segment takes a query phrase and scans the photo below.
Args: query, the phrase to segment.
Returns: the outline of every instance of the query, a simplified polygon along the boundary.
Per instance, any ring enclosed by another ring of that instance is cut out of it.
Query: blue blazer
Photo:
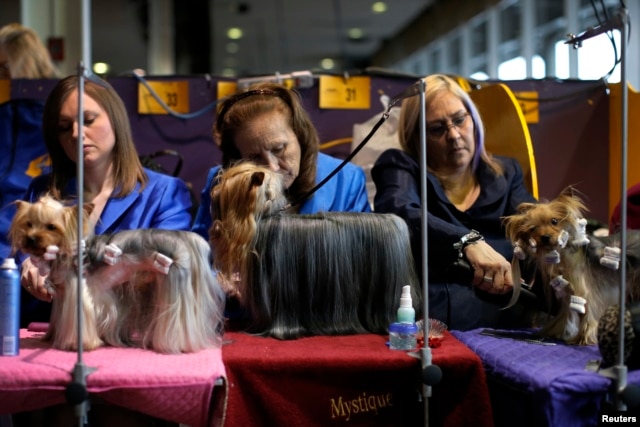
[[[344,212],[371,212],[365,183],[366,179],[363,169],[353,164],[349,163],[308,199],[301,206],[299,213],[304,214],[333,211]],[[208,239],[208,232],[212,222],[210,207],[211,203],[211,191],[216,181],[216,177],[221,167],[217,166],[210,169],[205,186],[201,193],[201,201],[192,227],[193,231]],[[325,179],[342,161],[319,152],[317,166],[316,184]]]
[[[40,100],[16,99],[0,104],[0,153],[4,154],[0,156],[0,258],[10,257],[11,249],[7,234],[16,209],[15,201],[23,198],[26,190],[34,177],[50,172],[50,162],[46,147],[43,140],[42,129],[42,114],[45,104]]]
[[[164,174],[145,169],[149,181],[141,192],[139,183],[130,194],[119,198],[111,197],[108,201],[95,228],[95,234],[113,233],[122,230],[153,228],[180,230],[189,230],[191,222],[191,216],[190,211],[192,203],[188,187],[181,179]],[[32,202],[36,200],[47,191],[49,175],[44,175],[34,179],[28,189],[24,199]],[[64,195],[66,197],[73,197],[77,195],[75,178],[69,184]]]
[[[192,204],[189,189],[181,179],[145,169],[149,181],[141,192],[139,183],[131,194],[118,198],[113,197],[109,199],[95,228],[95,234],[113,233],[124,230],[151,228],[178,230],[189,230],[191,219],[190,209]],[[23,290],[21,296],[21,327],[27,327],[30,322],[49,322],[51,305],[35,298]],[[32,203],[47,191],[49,175],[44,175],[34,179],[30,185],[24,198]],[[75,178],[69,185],[64,197],[75,197],[77,193]]]

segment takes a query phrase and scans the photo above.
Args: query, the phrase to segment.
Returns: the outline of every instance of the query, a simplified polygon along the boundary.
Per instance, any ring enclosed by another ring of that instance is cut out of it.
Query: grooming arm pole
[[[68,384],[65,390],[65,396],[68,403],[74,404],[79,427],[86,426],[89,407],[86,377],[96,368],[88,368],[83,362],[83,332],[82,315],[83,309],[82,305],[83,285],[83,264],[82,260],[84,249],[83,243],[84,219],[83,209],[84,201],[84,176],[83,151],[84,105],[83,101],[84,89],[84,84],[87,73],[85,66],[90,63],[90,42],[89,38],[90,32],[89,24],[90,16],[90,0],[83,0],[81,13],[82,23],[82,52],[83,58],[78,67],[78,111],[77,124],[78,128],[77,155],[77,208],[78,212],[77,237],[77,303],[76,307],[77,325],[77,360],[72,372],[72,382]]]
[[[424,344],[421,350],[421,363],[423,372],[431,365],[432,359],[431,349],[428,345],[429,312],[428,311],[428,256],[427,203],[426,188],[427,184],[426,161],[426,138],[425,119],[426,115],[425,98],[425,82],[421,78],[419,87],[420,109],[419,119],[420,125],[420,159],[421,219],[422,273],[423,312],[424,326],[423,324]],[[431,395],[431,385],[427,384],[423,382],[423,390],[425,426],[429,426],[429,398]]]
[[[600,371],[601,375],[612,379],[614,388],[614,399],[615,409],[621,411],[627,410],[627,403],[637,404],[638,397],[640,390],[635,386],[627,384],[627,376],[628,370],[624,360],[625,346],[624,320],[626,311],[627,245],[627,190],[628,156],[627,152],[628,144],[628,96],[626,70],[626,58],[629,16],[627,11],[624,7],[604,24],[594,28],[590,28],[579,36],[571,36],[570,40],[565,43],[571,44],[576,48],[581,47],[584,40],[615,29],[619,29],[621,36],[621,52],[620,56],[621,78],[621,136],[620,201],[621,220],[620,243],[621,262],[620,267],[619,299],[618,338],[618,348],[616,365]]]
[[[615,401],[617,410],[627,410],[626,404],[623,400],[623,394],[627,384],[627,367],[624,362],[624,321],[626,310],[626,286],[627,266],[626,262],[627,248],[627,200],[626,196],[627,186],[628,155],[627,151],[628,145],[628,95],[626,75],[626,57],[628,30],[628,13],[626,9],[622,9],[618,15],[622,21],[620,26],[621,38],[621,60],[620,64],[621,70],[621,184],[620,188],[621,192],[620,200],[621,206],[621,242],[620,246],[621,252],[620,285],[620,310],[618,323],[619,327],[618,334],[618,364],[614,367]]]
[[[423,283],[422,287],[423,299],[423,324],[424,344],[421,350],[421,361],[422,371],[424,416],[425,426],[429,427],[429,400],[432,391],[431,387],[439,382],[442,375],[441,370],[438,366],[432,364],[432,358],[431,349],[428,344],[429,325],[429,305],[428,282],[428,224],[427,217],[428,213],[427,198],[427,177],[426,132],[426,115],[425,94],[426,84],[423,78],[419,82],[419,97],[420,113],[419,117],[420,127],[420,161],[421,233],[422,261],[422,279]]]

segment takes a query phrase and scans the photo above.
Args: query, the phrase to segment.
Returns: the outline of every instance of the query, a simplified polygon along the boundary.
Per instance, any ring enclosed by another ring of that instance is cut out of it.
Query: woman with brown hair
[[[84,179],[82,186],[84,201],[94,205],[91,217],[97,235],[128,229],[149,228],[188,230],[191,222],[191,198],[187,185],[180,179],[143,168],[134,144],[130,124],[125,105],[115,90],[106,81],[85,81],[83,100],[83,129],[78,128],[78,76],[72,75],[59,81],[47,98],[44,111],[43,134],[52,165],[51,173],[34,178],[24,199],[33,202],[46,192],[60,199],[68,200],[77,197],[77,162],[82,160],[84,168]],[[28,258],[22,264],[22,285],[31,295],[48,302],[50,298],[44,285],[45,277],[40,275]],[[78,159],[78,143],[82,143],[82,159]],[[23,319],[30,314],[28,308]]]
[[[319,136],[297,93],[279,84],[273,83],[261,83],[253,86],[226,99],[219,108],[214,125],[213,137],[223,154],[222,165],[210,169],[206,184],[201,194],[201,202],[192,229],[207,239],[212,220],[210,209],[212,188],[217,184],[216,180],[219,170],[241,160],[250,160],[266,166],[282,175],[288,198],[296,213],[312,213],[334,211],[370,212],[363,169],[349,163],[313,194],[308,194],[314,187],[338,167],[342,161],[319,152]]]

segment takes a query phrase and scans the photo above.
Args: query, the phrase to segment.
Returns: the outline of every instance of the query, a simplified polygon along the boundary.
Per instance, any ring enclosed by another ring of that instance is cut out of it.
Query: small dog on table
[[[514,245],[513,271],[514,283],[520,283],[521,276],[520,261],[538,271],[543,281],[543,290],[550,305],[555,298],[558,306],[557,314],[541,329],[541,335],[566,341],[571,344],[588,345],[598,343],[598,322],[608,307],[619,303],[620,279],[620,234],[602,237],[588,235],[586,231],[587,221],[582,214],[588,210],[575,190],[569,186],[555,199],[545,203],[524,203],[519,206],[517,214],[504,218],[507,236]],[[626,263],[627,268],[626,287],[627,301],[637,301],[640,296],[640,232],[629,230],[627,234]],[[509,306],[517,301],[520,288],[516,286]]]
[[[288,201],[285,195],[280,174],[249,162],[242,162],[221,172],[212,191],[213,222],[209,232],[214,255],[214,267],[225,291],[240,302],[249,317],[248,331],[281,339],[293,339],[304,336],[368,333],[386,334],[390,323],[394,321],[403,285],[410,285],[415,309],[419,308],[419,288],[410,246],[408,227],[402,219],[394,215],[363,213],[329,212],[314,214],[287,214]]]
[[[83,208],[83,247],[81,259],[84,269],[82,301],[82,344],[85,349],[92,350],[104,344],[121,347],[141,347],[164,353],[185,353],[220,346],[225,298],[211,268],[210,247],[206,240],[193,232],[152,229],[123,231],[108,235],[93,235],[89,219],[93,204],[85,204]],[[52,341],[54,349],[77,350],[77,314],[78,206],[69,206],[47,195],[34,203],[17,201],[17,212],[10,227],[9,236],[14,250],[28,254],[41,275],[47,275],[47,290],[53,298],[51,319],[45,339]]]

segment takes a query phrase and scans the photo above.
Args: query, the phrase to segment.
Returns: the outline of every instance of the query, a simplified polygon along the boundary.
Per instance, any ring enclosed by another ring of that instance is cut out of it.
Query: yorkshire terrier
[[[249,316],[248,331],[281,339],[294,339],[302,336],[371,333],[386,334],[390,323],[394,321],[403,285],[410,285],[414,308],[419,309],[420,291],[410,246],[408,227],[402,219],[394,215],[327,212],[315,214],[295,214],[287,212],[288,203],[279,174],[250,162],[243,162],[222,171],[212,191],[212,205],[213,221],[210,230],[210,240],[214,255],[214,267],[227,293],[238,300]]]
[[[123,231],[108,235],[94,235],[89,219],[93,204],[85,204],[83,211],[83,248],[78,252],[77,245],[78,209],[47,195],[34,203],[17,201],[17,210],[9,231],[9,236],[14,250],[28,255],[41,274],[47,276],[46,286],[53,299],[52,313],[45,339],[52,341],[54,349],[77,350],[77,308],[77,263],[82,261],[84,272],[82,291],[82,344],[85,349],[92,350],[104,344],[121,347],[139,347],[172,354],[193,352],[221,345],[222,327],[225,297],[212,271],[209,242],[193,232],[152,229]]]
[[[554,315],[541,329],[541,335],[580,345],[597,344],[598,322],[607,308],[619,302],[620,280],[620,234],[602,237],[587,234],[587,221],[582,214],[588,210],[574,188],[568,187],[555,200],[538,203],[522,203],[518,208],[518,213],[504,218],[506,234],[514,246],[513,271],[514,283],[521,283],[521,262],[524,269],[538,273],[543,283],[543,290],[550,308],[555,304]],[[640,232],[629,230],[627,234],[626,263],[627,268],[626,287],[627,301],[636,301],[640,295]],[[518,299],[520,288],[516,286],[509,306]]]

